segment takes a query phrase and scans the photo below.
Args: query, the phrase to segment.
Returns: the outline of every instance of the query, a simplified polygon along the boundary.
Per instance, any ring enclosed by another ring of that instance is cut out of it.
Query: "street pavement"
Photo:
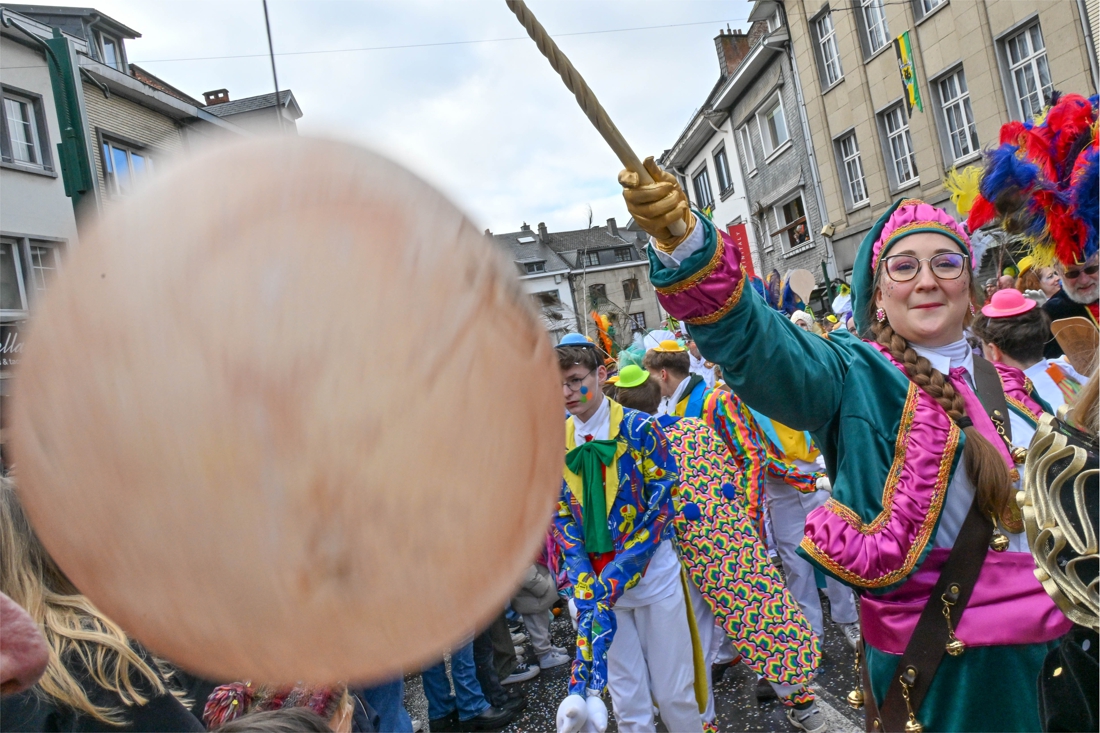
[[[862,710],[853,710],[846,702],[847,693],[855,687],[854,654],[838,628],[828,618],[828,599],[822,595],[822,603],[826,611],[825,634],[821,665],[812,684],[820,706],[829,724],[829,733],[853,733],[864,730]],[[756,678],[745,664],[737,664],[728,670],[721,681],[714,686],[718,729],[727,733],[742,731],[796,731],[786,719],[781,705],[775,699],[760,703],[755,698]],[[554,733],[556,708],[567,693],[569,664],[543,672],[529,681],[515,686],[527,696],[527,708],[505,729],[506,733]],[[407,680],[406,704],[412,716],[424,722],[427,731],[426,703],[418,675],[411,675]],[[573,628],[564,613],[553,621],[551,631],[553,643],[573,651],[574,647]],[[612,709],[608,733],[618,733]]]

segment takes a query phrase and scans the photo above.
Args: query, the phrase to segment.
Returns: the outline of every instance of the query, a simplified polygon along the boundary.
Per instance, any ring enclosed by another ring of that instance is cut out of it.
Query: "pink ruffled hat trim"
[[[916,199],[910,199],[902,202],[889,218],[873,248],[872,264],[871,268],[874,272],[881,255],[889,250],[897,241],[911,234],[927,231],[938,232],[956,241],[967,255],[973,257],[969,238],[963,226],[944,210]]]

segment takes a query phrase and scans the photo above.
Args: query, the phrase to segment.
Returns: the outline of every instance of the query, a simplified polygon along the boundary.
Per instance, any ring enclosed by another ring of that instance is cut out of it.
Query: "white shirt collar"
[[[961,367],[965,370],[971,383],[973,383],[974,363],[974,355],[968,342],[963,338],[953,343],[937,347],[922,347],[911,343],[912,348],[921,356],[929,360],[934,368],[946,376],[952,368]]]
[[[671,397],[666,402],[662,402],[660,409],[658,411],[659,415],[670,415],[674,413],[677,405],[682,398],[691,378],[689,374],[678,386]]]
[[[600,406],[592,416],[586,422],[582,422],[578,417],[573,416],[575,435],[575,441],[578,446],[584,443],[587,436],[591,436],[596,440],[605,440],[609,438],[610,428],[610,400],[602,396]]]

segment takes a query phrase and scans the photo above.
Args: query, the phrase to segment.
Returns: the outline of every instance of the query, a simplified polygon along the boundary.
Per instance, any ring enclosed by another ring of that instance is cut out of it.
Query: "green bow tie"
[[[567,453],[565,458],[567,468],[582,478],[583,525],[586,551],[593,554],[609,552],[615,548],[608,525],[608,508],[606,499],[603,469],[611,464],[617,451],[617,440],[593,440],[578,446]],[[610,479],[617,481],[617,476]]]

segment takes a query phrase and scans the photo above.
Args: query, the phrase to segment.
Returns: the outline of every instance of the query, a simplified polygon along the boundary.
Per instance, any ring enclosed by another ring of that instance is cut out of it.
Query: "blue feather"
[[[1016,156],[1018,147],[1010,144],[1005,144],[988,152],[986,158],[986,168],[980,184],[980,192],[985,199],[995,204],[1000,195],[1012,189],[1018,189],[1025,191],[1033,185],[1040,171],[1038,166]]]
[[[1077,215],[1082,221],[1086,230],[1086,236],[1083,244],[1084,256],[1086,260],[1098,252],[1098,228],[1097,223],[1100,218],[1100,153],[1095,147],[1085,152],[1085,162],[1079,178],[1072,188],[1072,196]]]

